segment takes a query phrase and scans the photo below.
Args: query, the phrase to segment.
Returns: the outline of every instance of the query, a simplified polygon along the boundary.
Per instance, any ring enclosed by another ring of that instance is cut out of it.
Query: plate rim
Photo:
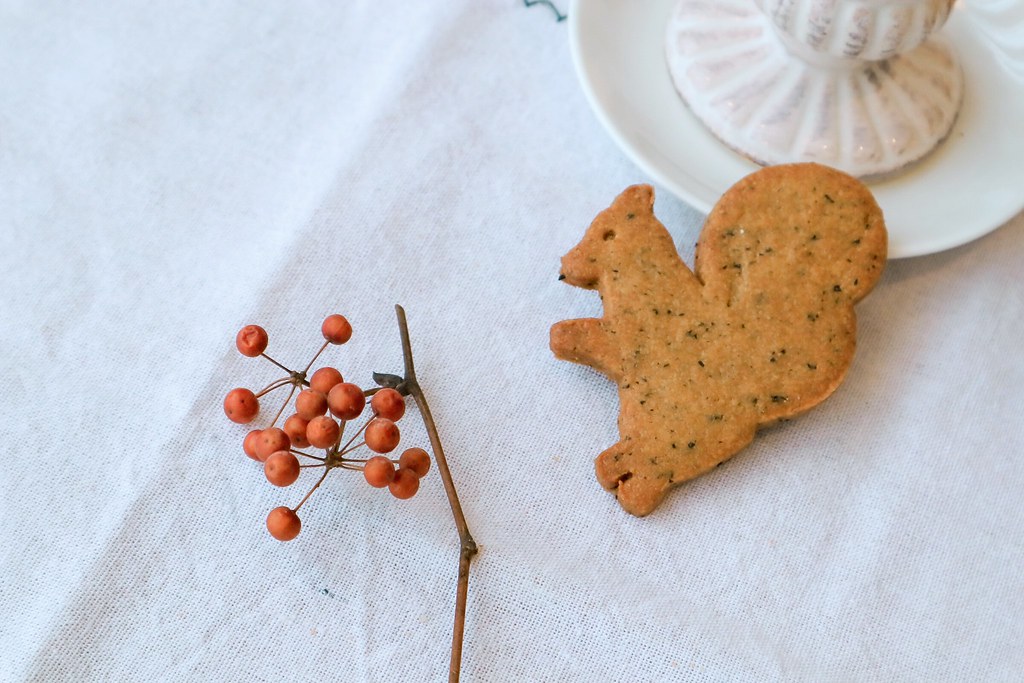
[[[592,111],[606,132],[625,155],[657,184],[702,213],[709,213],[718,197],[726,191],[729,185],[719,188],[685,171],[683,180],[665,172],[628,138],[622,124],[604,104],[596,91],[596,84],[603,82],[585,55],[584,23],[593,12],[603,10],[610,0],[573,0],[569,15],[569,44],[577,80]],[[937,253],[969,243],[1005,225],[1024,209],[1024,182],[1022,182],[1019,197],[1006,203],[1000,210],[986,211],[974,225],[922,237],[897,240],[898,248],[894,249],[891,231],[889,259],[907,258]],[[875,182],[865,181],[876,193],[881,192],[895,201],[904,195],[910,198],[905,180],[919,169],[912,169],[904,173]],[[696,134],[712,144],[721,161],[738,162],[751,173],[761,167],[728,148],[698,122],[699,129]],[[980,31],[968,17],[950,17],[950,23],[957,19],[956,32],[976,40]],[[665,10],[666,18],[677,0],[661,0],[661,4],[646,6],[652,11]],[[1012,77],[996,65],[996,74],[990,76],[987,68],[985,78],[1001,80],[1003,86]],[[995,57],[984,50],[983,62],[995,62]],[[716,198],[710,201],[699,192],[701,187]],[[963,131],[959,119],[950,135]],[[664,76],[669,89],[671,84],[666,67]],[[953,10],[962,14],[965,10],[958,4]],[[974,71],[965,74],[965,81],[970,78]],[[884,186],[891,181],[896,181],[896,186]],[[979,55],[971,54],[972,59],[977,60]],[[958,51],[968,46],[958,45]],[[1013,182],[1012,174],[1006,181]],[[680,97],[679,104],[686,107]]]

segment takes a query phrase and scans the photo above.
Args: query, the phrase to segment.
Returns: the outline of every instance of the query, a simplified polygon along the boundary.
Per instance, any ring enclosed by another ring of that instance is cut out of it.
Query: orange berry
[[[418,477],[422,478],[429,471],[430,465],[430,458],[426,451],[421,448],[415,447],[404,450],[399,459],[399,466],[405,468],[412,470]]]
[[[366,401],[363,391],[355,384],[342,382],[334,386],[330,391],[327,397],[328,406],[332,414],[343,420],[351,420],[360,415],[364,409]]]
[[[325,339],[333,344],[344,344],[351,338],[352,332],[352,328],[349,322],[344,316],[338,314],[334,314],[327,317],[322,324],[322,333]]]
[[[224,402],[224,411],[228,418],[235,423],[244,424],[251,422],[259,412],[259,404],[258,400],[253,392],[244,388],[237,388],[230,391],[226,396]]]
[[[301,521],[296,513],[289,508],[283,506],[274,509],[269,513],[266,522],[267,529],[274,538],[281,541],[289,541],[297,537],[301,529]]]
[[[389,419],[393,421],[397,421],[404,415],[405,409],[405,401],[401,394],[396,390],[392,388],[382,388],[374,394],[371,400],[371,407],[375,415]]]
[[[306,431],[306,438],[311,445],[317,448],[328,448],[336,444],[340,435],[340,428],[337,422],[327,416],[319,416],[309,421]]]
[[[382,488],[388,485],[394,478],[395,472],[395,468],[392,462],[385,456],[379,455],[371,458],[364,464],[363,472],[366,480],[371,486],[378,488]]]
[[[243,450],[247,456],[255,460],[259,460],[256,451],[256,444],[259,436],[262,430],[256,429],[249,432],[244,439],[243,444]]]
[[[402,499],[408,499],[415,495],[419,487],[419,477],[412,470],[405,468],[399,468],[395,473],[394,478],[388,485],[391,494],[397,498]]]
[[[291,440],[287,433],[281,429],[276,427],[272,427],[263,430],[256,442],[256,455],[259,460],[265,462],[272,453],[279,451],[287,451],[291,445]]]
[[[287,419],[283,425],[283,430],[288,436],[292,444],[298,448],[304,448],[310,445],[306,435],[308,420],[303,419],[300,415],[294,414]]]
[[[240,353],[248,357],[254,357],[258,356],[264,352],[268,344],[268,336],[266,331],[261,327],[257,325],[246,325],[236,334],[236,346]]]
[[[367,446],[372,450],[378,453],[388,453],[396,448],[400,440],[400,432],[398,426],[392,421],[385,418],[378,417],[371,420],[366,427],[364,437]]]
[[[306,389],[299,393],[295,401],[296,414],[304,419],[309,420],[326,413],[328,407],[327,398],[323,393],[310,389]]]
[[[291,452],[284,450],[273,452],[266,460],[264,467],[265,476],[270,483],[276,486],[283,487],[289,486],[297,480],[301,471],[298,460]]]
[[[330,367],[323,367],[314,372],[310,379],[310,389],[327,395],[334,386],[342,382],[343,378],[341,374],[336,368]]]

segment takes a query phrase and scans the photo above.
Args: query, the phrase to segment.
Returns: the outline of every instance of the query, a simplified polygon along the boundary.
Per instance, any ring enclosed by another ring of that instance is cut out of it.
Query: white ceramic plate
[[[968,15],[968,10],[958,4],[943,31],[956,47],[965,71],[965,102],[950,136],[939,149],[903,175],[869,184],[884,213],[890,236],[889,254],[892,259],[933,253],[961,245],[996,229],[1024,208],[1024,27],[1019,21],[1001,24],[999,16]],[[656,182],[705,214],[730,185],[759,167],[722,145],[688,110],[673,88],[663,56],[665,27],[676,0],[576,0],[569,14],[571,48],[580,83],[598,118],[626,154]]]

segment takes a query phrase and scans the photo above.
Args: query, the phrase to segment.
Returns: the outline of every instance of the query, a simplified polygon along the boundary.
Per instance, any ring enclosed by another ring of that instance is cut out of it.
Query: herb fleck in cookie
[[[623,508],[636,516],[651,513],[673,487],[707,472],[748,445],[758,427],[804,412],[828,397],[841,384],[855,349],[855,306],[876,284],[886,261],[887,237],[881,211],[864,184],[844,173],[812,163],[767,167],[744,178],[726,192],[711,211],[698,241],[693,273],[679,257],[669,233],[653,214],[653,189],[645,184],[628,188],[594,220],[579,244],[562,259],[561,276],[568,284],[600,291],[604,306],[603,318],[561,321],[551,328],[550,348],[558,358],[594,367],[619,385],[619,441],[596,457],[598,482],[615,493]]]

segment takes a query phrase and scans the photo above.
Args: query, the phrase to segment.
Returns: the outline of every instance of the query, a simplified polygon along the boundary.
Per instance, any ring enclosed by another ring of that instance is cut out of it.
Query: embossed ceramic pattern
[[[939,37],[930,36],[944,24],[952,5],[948,0],[680,0],[668,25],[666,50],[669,68],[675,87],[692,110],[719,139],[762,165],[815,160],[866,178],[891,173],[921,159],[949,133],[962,100],[962,73],[953,49]]]
[[[755,4],[770,18],[776,30],[788,46],[798,49],[805,48],[811,53],[841,59],[882,60],[914,49],[945,23],[952,5],[951,0],[754,0]]]

